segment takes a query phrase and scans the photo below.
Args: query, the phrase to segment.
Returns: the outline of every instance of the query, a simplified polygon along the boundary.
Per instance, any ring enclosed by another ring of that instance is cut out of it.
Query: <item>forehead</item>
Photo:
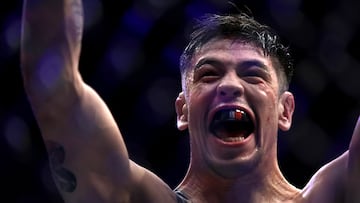
[[[193,68],[197,62],[205,58],[211,58],[231,63],[237,63],[243,61],[252,60],[256,60],[267,66],[268,68],[272,68],[272,64],[270,56],[266,55],[263,50],[249,43],[244,42],[239,40],[229,39],[213,39],[208,42],[196,50],[193,57],[191,63]]]

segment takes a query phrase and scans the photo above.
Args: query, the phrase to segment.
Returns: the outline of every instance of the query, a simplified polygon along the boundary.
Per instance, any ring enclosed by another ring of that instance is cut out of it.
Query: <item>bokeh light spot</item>
[[[86,0],[88,1],[83,1],[83,5],[85,18],[84,25],[84,29],[87,29],[96,24],[100,21],[103,15],[103,10],[101,2],[98,0]]]
[[[29,130],[27,125],[20,117],[14,116],[6,120],[4,134],[8,144],[14,151],[16,154],[21,155],[25,155],[30,149],[31,141],[29,137]],[[25,159],[27,158],[25,157],[21,157]]]
[[[157,80],[156,80],[150,87],[147,92],[147,99],[151,109],[156,115],[157,120],[161,123],[165,121],[170,119],[174,114],[174,104],[175,100],[174,95],[176,95],[176,89],[173,87],[176,87],[177,81],[171,78],[161,78]]]
[[[123,18],[123,22],[126,28],[132,31],[133,33],[138,35],[139,36],[146,36],[146,35],[150,30],[152,26],[153,23],[149,16],[148,16],[144,13],[138,13],[136,9],[132,8],[133,9],[129,9],[124,15]]]
[[[13,52],[17,51],[20,45],[20,33],[21,23],[20,19],[16,19],[12,21],[11,21],[5,31],[5,37],[6,43],[12,52]]]
[[[52,51],[48,51],[48,52],[42,59],[40,63],[40,66],[37,74],[38,74],[40,81],[42,84],[46,89],[46,90],[50,90],[55,87],[56,83],[60,76],[60,72],[63,67],[63,62],[59,55],[55,53]]]

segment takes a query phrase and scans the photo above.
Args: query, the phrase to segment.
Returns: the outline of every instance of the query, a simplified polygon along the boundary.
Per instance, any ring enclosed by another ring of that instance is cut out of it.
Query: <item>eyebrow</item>
[[[235,66],[243,68],[249,68],[255,66],[260,68],[266,71],[268,71],[268,66],[266,65],[261,61],[254,59],[248,59],[250,60],[246,60],[242,61]],[[199,69],[202,65],[207,64],[213,65],[216,66],[224,66],[224,63],[221,61],[215,58],[211,58],[203,58],[198,61],[195,65],[194,70],[195,70]]]

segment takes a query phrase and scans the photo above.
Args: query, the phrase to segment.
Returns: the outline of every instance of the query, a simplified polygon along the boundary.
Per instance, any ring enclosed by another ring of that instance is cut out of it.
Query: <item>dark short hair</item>
[[[262,49],[264,53],[276,59],[278,59],[280,68],[276,65],[276,71],[284,74],[285,78],[282,89],[288,89],[293,73],[293,65],[291,55],[288,47],[282,44],[279,36],[273,29],[266,25],[260,23],[251,16],[244,13],[238,14],[228,14],[224,15],[214,14],[206,14],[197,20],[193,31],[190,36],[190,40],[180,58],[180,70],[182,75],[189,65],[192,58],[197,48],[201,47],[212,39],[217,38],[231,38],[238,39],[246,43],[250,43]]]

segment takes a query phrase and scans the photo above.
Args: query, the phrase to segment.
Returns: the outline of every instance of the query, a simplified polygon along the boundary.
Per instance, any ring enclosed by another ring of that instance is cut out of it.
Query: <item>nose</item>
[[[244,88],[239,78],[232,76],[227,76],[229,77],[224,77],[222,81],[220,83],[217,88],[217,93],[219,97],[226,100],[233,99],[242,95],[244,91]]]

